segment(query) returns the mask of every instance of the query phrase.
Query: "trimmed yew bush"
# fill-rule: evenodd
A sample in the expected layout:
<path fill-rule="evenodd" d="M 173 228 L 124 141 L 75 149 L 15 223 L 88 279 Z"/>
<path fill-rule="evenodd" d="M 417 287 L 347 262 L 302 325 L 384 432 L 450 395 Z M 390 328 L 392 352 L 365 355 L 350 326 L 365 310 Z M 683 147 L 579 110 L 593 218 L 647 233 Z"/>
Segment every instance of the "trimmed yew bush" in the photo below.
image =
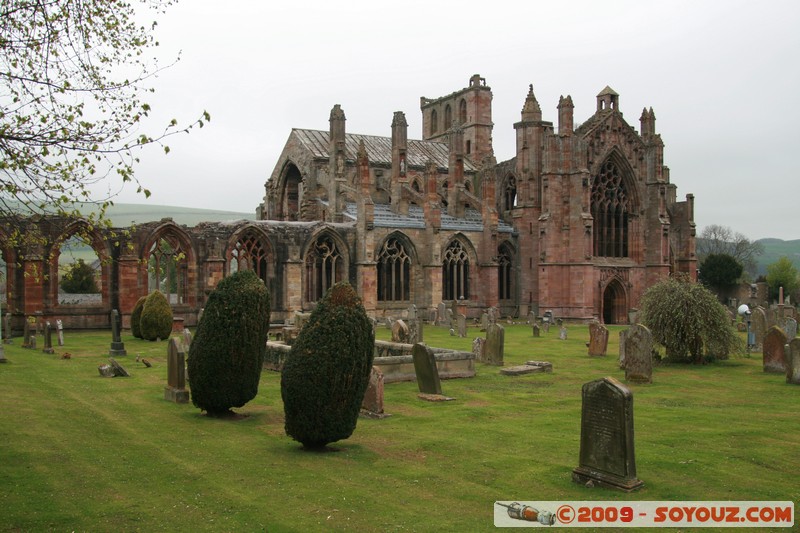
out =
<path fill-rule="evenodd" d="M 133 308 L 131 315 L 131 331 L 132 335 L 136 338 L 143 338 L 142 336 L 140 324 L 141 324 L 141 316 L 145 301 L 146 301 L 146 296 L 142 296 L 144 297 L 139 298 Z"/>
<path fill-rule="evenodd" d="M 354 432 L 373 363 L 374 337 L 372 325 L 357 294 L 347 282 L 335 284 L 317 305 L 292 346 L 290 356 L 286 359 L 281 378 L 281 392 L 284 404 L 286 433 L 308 449 L 321 449 L 329 443 L 348 438 Z"/>
<path fill-rule="evenodd" d="M 222 416 L 229 413 L 231 408 L 242 406 L 256 396 L 263 365 L 270 320 L 270 294 L 262 280 L 253 271 L 239 271 L 223 279 L 209 296 L 202 319 L 190 346 L 188 360 L 188 373 L 191 386 L 191 398 L 194 405 L 212 416 Z"/>
<path fill-rule="evenodd" d="M 165 296 L 160 291 L 154 291 L 147 296 L 143 306 L 139 323 L 140 331 L 143 339 L 153 341 L 159 339 L 163 340 L 168 339 L 172 331 L 173 315 L 172 310 Z"/>

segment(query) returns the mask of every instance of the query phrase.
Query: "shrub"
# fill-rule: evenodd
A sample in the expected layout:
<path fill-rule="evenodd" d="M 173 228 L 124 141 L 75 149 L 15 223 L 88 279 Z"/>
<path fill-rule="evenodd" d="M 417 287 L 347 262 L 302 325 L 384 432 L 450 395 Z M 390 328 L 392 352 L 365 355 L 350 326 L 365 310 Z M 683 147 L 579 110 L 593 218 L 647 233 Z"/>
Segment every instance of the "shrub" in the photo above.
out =
<path fill-rule="evenodd" d="M 142 339 L 141 326 L 141 316 L 145 301 L 147 297 L 143 296 L 144 297 L 139 298 L 133 308 L 131 315 L 131 331 L 132 335 L 136 338 Z"/>
<path fill-rule="evenodd" d="M 232 407 L 241 407 L 257 395 L 269 329 L 270 299 L 269 292 L 261 279 L 251 271 L 239 271 L 223 279 L 209 296 L 202 319 L 190 346 L 188 360 L 188 372 L 191 385 L 191 398 L 194 405 L 212 416 L 219 416 L 229 413 Z"/>
<path fill-rule="evenodd" d="M 651 330 L 654 340 L 666 348 L 666 359 L 677 362 L 702 362 L 704 354 L 707 359 L 726 358 L 732 353 L 741 351 L 742 344 L 725 309 L 718 301 L 715 295 L 701 285 L 682 278 L 668 278 L 657 283 L 648 289 L 644 294 L 641 301 L 640 321 Z"/>
<path fill-rule="evenodd" d="M 166 339 L 170 336 L 172 329 L 173 317 L 172 310 L 165 296 L 160 291 L 154 291 L 147 296 L 143 306 L 139 323 L 140 331 L 143 339 L 153 341 L 157 339 Z"/>
<path fill-rule="evenodd" d="M 319 303 L 300 332 L 285 363 L 281 378 L 281 392 L 284 404 L 286 433 L 308 449 L 322 448 L 329 443 L 348 438 L 354 431 L 368 382 L 373 360 L 374 336 L 372 325 L 356 293 L 348 283 L 344 282 L 333 286 Z"/>
<path fill-rule="evenodd" d="M 95 272 L 91 265 L 85 263 L 83 259 L 79 259 L 69 267 L 63 276 L 60 284 L 61 288 L 65 293 L 76 294 L 95 294 L 100 292 L 95 281 Z"/>

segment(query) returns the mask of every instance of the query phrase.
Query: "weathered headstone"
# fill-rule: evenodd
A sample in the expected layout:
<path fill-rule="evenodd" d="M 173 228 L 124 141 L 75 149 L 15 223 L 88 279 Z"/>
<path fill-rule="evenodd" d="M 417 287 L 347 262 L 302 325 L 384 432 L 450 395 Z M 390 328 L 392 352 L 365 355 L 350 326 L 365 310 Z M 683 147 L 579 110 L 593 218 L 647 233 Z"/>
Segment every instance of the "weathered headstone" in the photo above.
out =
<path fill-rule="evenodd" d="M 540 327 L 538 324 L 534 323 L 532 327 L 532 333 L 534 338 L 539 338 L 540 336 Z"/>
<path fill-rule="evenodd" d="M 543 327 L 545 334 L 548 334 L 549 332 L 550 326 L 550 322 L 548 319 L 544 319 L 543 322 Z"/>
<path fill-rule="evenodd" d="M 168 382 L 164 392 L 164 399 L 170 401 L 177 403 L 187 403 L 189 400 L 189 393 L 185 387 L 185 354 L 178 342 L 176 338 L 170 338 L 168 345 L 167 362 L 167 378 Z"/>
<path fill-rule="evenodd" d="M 361 409 L 367 412 L 368 416 L 384 415 L 384 377 L 382 372 L 377 367 L 372 367 L 368 385 L 362 402 Z"/>
<path fill-rule="evenodd" d="M 58 319 L 56 322 L 58 345 L 59 346 L 64 346 L 64 341 L 63 324 L 62 320 Z"/>
<path fill-rule="evenodd" d="M 620 370 L 625 368 L 625 360 L 626 356 L 625 349 L 625 340 L 627 337 L 629 329 L 620 330 L 619 335 L 619 366 Z"/>
<path fill-rule="evenodd" d="M 784 330 L 786 334 L 788 342 L 796 337 L 797 333 L 798 325 L 797 320 L 791 317 L 788 317 L 785 322 L 784 326 Z"/>
<path fill-rule="evenodd" d="M 614 378 L 608 377 L 584 384 L 582 388 L 582 402 L 580 455 L 579 466 L 573 470 L 572 478 L 574 482 L 589 486 L 600 485 L 629 492 L 640 488 L 644 483 L 637 478 L 635 462 L 634 444 L 633 395 L 630 390 Z"/>
<path fill-rule="evenodd" d="M 445 325 L 449 327 L 449 323 L 446 304 L 444 302 L 440 302 L 437 309 L 437 325 Z"/>
<path fill-rule="evenodd" d="M 110 378 L 115 376 L 114 368 L 109 364 L 98 365 L 98 370 L 101 376 Z"/>
<path fill-rule="evenodd" d="M 120 331 L 120 325 L 119 314 L 117 310 L 114 308 L 111 312 L 112 340 L 109 354 L 112 356 L 125 356 L 126 352 L 124 344 L 121 340 Z"/>
<path fill-rule="evenodd" d="M 3 329 L 4 343 L 7 344 L 12 344 L 12 340 L 11 317 L 11 313 L 6 313 L 4 316 L 4 325 Z"/>
<path fill-rule="evenodd" d="M 497 308 L 496 308 L 492 306 L 487 311 L 487 322 L 488 320 L 487 326 L 493 324 L 497 324 L 498 314 Z"/>
<path fill-rule="evenodd" d="M 760 306 L 753 309 L 751 315 L 751 332 L 753 333 L 755 345 L 757 347 L 762 345 L 767 328 L 767 318 L 765 310 Z"/>
<path fill-rule="evenodd" d="M 412 353 L 416 376 L 416 379 L 420 393 L 442 395 L 441 385 L 435 358 L 433 351 L 426 345 L 421 343 L 413 344 Z"/>
<path fill-rule="evenodd" d="M 484 311 L 481 315 L 481 331 L 486 331 L 487 328 L 489 323 L 488 317 L 488 313 Z"/>
<path fill-rule="evenodd" d="M 184 328 L 182 335 L 183 348 L 185 353 L 187 353 L 191 345 L 193 338 L 192 334 L 188 328 Z"/>
<path fill-rule="evenodd" d="M 109 362 L 114 372 L 114 376 L 125 377 L 130 377 L 130 375 L 125 368 L 120 365 L 113 357 L 109 357 Z"/>
<path fill-rule="evenodd" d="M 567 340 L 567 329 L 565 326 L 561 325 L 559 331 L 559 339 L 562 340 Z"/>
<path fill-rule="evenodd" d="M 592 321 L 589 325 L 590 341 L 589 339 L 588 354 L 591 356 L 605 356 L 607 352 L 608 340 L 609 333 L 608 329 L 597 321 Z"/>
<path fill-rule="evenodd" d="M 484 362 L 491 365 L 500 366 L 504 366 L 504 327 L 496 323 L 490 323 L 486 333 L 486 339 L 484 347 Z"/>
<path fill-rule="evenodd" d="M 548 362 L 538 361 L 529 361 L 522 365 L 518 365 L 504 368 L 500 370 L 500 374 L 512 376 L 522 375 L 534 373 L 552 373 L 552 364 Z"/>
<path fill-rule="evenodd" d="M 409 320 L 413 320 L 417 319 L 417 308 L 415 304 L 411 304 L 408 309 L 407 312 L 407 317 Z"/>
<path fill-rule="evenodd" d="M 24 348 L 30 348 L 30 321 L 25 318 L 23 328 L 23 341 L 21 347 Z"/>
<path fill-rule="evenodd" d="M 786 380 L 790 384 L 800 385 L 800 338 L 794 338 L 788 344 Z"/>
<path fill-rule="evenodd" d="M 35 333 L 31 333 L 29 337 L 29 348 L 35 350 L 37 347 L 37 336 Z"/>
<path fill-rule="evenodd" d="M 462 314 L 458 314 L 457 318 L 458 332 L 458 336 L 462 338 L 466 337 L 466 331 L 467 333 L 466 324 L 466 316 Z"/>
<path fill-rule="evenodd" d="M 628 332 L 625 339 L 625 380 L 636 383 L 652 383 L 653 359 L 652 353 L 653 349 L 653 338 L 652 334 L 648 328 L 640 324 L 635 324 L 629 328 Z"/>
<path fill-rule="evenodd" d="M 52 328 L 51 324 L 48 320 L 45 325 L 44 340 L 44 345 L 42 351 L 48 354 L 53 354 L 54 352 L 52 341 Z"/>
<path fill-rule="evenodd" d="M 406 323 L 402 320 L 396 320 L 392 325 L 391 330 L 392 334 L 391 339 L 392 342 L 401 343 L 408 343 L 409 339 L 409 329 Z"/>
<path fill-rule="evenodd" d="M 475 357 L 475 361 L 480 362 L 484 362 L 484 353 L 485 339 L 481 337 L 477 337 L 473 340 L 472 347 L 472 352 Z"/>
<path fill-rule="evenodd" d="M 771 326 L 764 337 L 762 350 L 763 356 L 763 368 L 764 372 L 773 373 L 786 373 L 786 358 L 785 347 L 787 340 L 785 332 L 778 326 Z"/>

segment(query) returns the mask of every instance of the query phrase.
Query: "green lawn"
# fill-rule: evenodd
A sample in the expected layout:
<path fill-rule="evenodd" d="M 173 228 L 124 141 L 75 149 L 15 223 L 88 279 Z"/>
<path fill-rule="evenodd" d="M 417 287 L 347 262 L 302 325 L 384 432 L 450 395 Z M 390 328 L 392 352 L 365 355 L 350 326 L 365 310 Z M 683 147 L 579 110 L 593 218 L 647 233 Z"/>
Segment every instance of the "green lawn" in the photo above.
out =
<path fill-rule="evenodd" d="M 383 420 L 361 419 L 352 438 L 332 445 L 336 452 L 310 454 L 284 434 L 279 374 L 264 371 L 258 396 L 237 412 L 250 416 L 240 421 L 209 420 L 190 404 L 177 405 L 162 399 L 166 378 L 166 345 L 122 336 L 129 356 L 117 359 L 131 372 L 131 378 L 101 378 L 96 367 L 107 360 L 111 332 L 66 333 L 67 346 L 48 354 L 20 348 L 20 339 L 4 347 L 8 363 L 0 366 L 0 531 L 493 531 L 493 501 L 608 500 L 800 500 L 800 454 L 800 387 L 786 384 L 783 376 L 762 373 L 760 355 L 702 366 L 659 366 L 652 385 L 629 385 L 634 393 L 636 463 L 644 488 L 633 494 L 580 486 L 571 482 L 571 471 L 578 463 L 582 383 L 607 376 L 625 379 L 617 364 L 619 328 L 612 327 L 608 357 L 591 359 L 587 354 L 588 327 L 571 325 L 567 342 L 558 340 L 557 329 L 535 340 L 528 326 L 506 326 L 506 365 L 533 359 L 553 362 L 554 373 L 504 377 L 496 367 L 478 365 L 476 378 L 443 381 L 443 392 L 457 400 L 435 404 L 417 399 L 416 383 L 387 384 L 384 407 L 392 416 Z M 429 345 L 469 350 L 478 330 L 470 327 L 467 339 L 451 338 L 446 329 L 424 328 Z M 152 369 L 134 361 L 136 354 L 149 358 Z M 389 330 L 381 329 L 378 338 L 388 338 Z M 67 350 L 73 358 L 60 359 Z"/>

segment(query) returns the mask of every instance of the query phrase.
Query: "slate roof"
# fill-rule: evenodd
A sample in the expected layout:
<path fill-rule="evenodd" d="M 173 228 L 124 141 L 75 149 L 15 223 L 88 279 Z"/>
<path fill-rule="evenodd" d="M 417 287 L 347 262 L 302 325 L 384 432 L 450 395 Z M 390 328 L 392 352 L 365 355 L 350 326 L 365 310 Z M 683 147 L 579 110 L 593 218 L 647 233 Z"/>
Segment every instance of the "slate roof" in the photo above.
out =
<path fill-rule="evenodd" d="M 354 162 L 357 158 L 359 144 L 363 139 L 370 165 L 391 167 L 392 151 L 391 138 L 387 137 L 355 134 L 346 133 L 345 138 L 346 158 Z M 432 161 L 441 169 L 447 170 L 449 166 L 449 148 L 447 143 L 435 141 L 409 140 L 407 142 L 406 162 L 409 168 L 424 169 L 428 161 Z M 330 155 L 330 137 L 328 131 L 303 129 L 294 128 L 291 133 L 317 158 L 328 159 Z M 478 170 L 469 159 L 464 158 L 464 172 L 475 172 Z"/>
<path fill-rule="evenodd" d="M 401 229 L 424 229 L 426 226 L 422 207 L 410 204 L 408 215 L 402 215 L 392 212 L 388 204 L 374 204 L 374 226 Z M 445 230 L 472 232 L 479 232 L 484 230 L 481 214 L 477 209 L 466 208 L 464 218 L 453 217 L 444 212 L 441 213 L 441 228 Z M 353 220 L 357 220 L 357 207 L 355 203 L 348 203 L 346 207 L 346 214 Z M 498 225 L 498 233 L 512 233 L 515 229 L 501 220 Z"/>

